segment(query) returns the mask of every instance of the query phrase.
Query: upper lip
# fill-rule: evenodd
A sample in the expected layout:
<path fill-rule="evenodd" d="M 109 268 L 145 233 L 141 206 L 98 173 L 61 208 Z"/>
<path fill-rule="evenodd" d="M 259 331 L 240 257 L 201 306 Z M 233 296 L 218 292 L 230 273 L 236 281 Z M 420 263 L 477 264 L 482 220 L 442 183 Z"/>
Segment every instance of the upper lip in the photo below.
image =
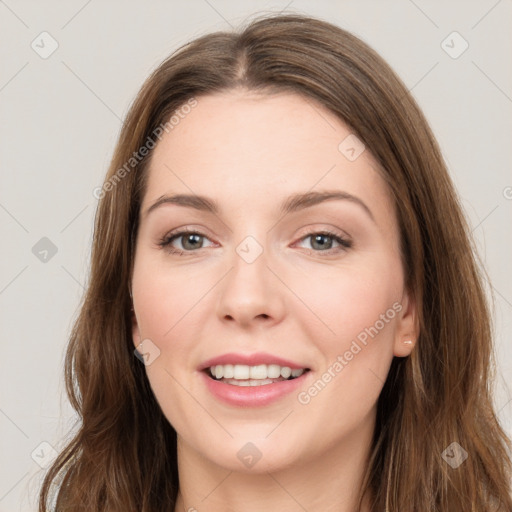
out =
<path fill-rule="evenodd" d="M 288 367 L 292 369 L 307 369 L 307 366 L 267 353 L 260 352 L 249 354 L 237 353 L 226 353 L 204 361 L 199 367 L 199 370 L 203 370 L 216 365 L 236 364 L 254 366 L 265 364 L 267 365 L 274 364 L 284 367 Z"/>

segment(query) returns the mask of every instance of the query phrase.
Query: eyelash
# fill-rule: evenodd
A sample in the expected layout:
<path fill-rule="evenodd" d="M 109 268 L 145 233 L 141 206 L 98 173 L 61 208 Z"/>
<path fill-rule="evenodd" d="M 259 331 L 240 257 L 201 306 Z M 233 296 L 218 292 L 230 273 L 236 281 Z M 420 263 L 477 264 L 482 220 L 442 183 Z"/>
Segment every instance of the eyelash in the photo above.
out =
<path fill-rule="evenodd" d="M 322 230 L 324 231 L 312 231 L 303 236 L 299 241 L 304 240 L 314 235 L 321 235 L 329 237 L 339 243 L 341 247 L 320 251 L 312 249 L 307 249 L 308 252 L 312 254 L 320 254 L 324 253 L 331 256 L 335 252 L 344 252 L 352 247 L 352 242 L 330 231 Z M 170 245 L 174 240 L 186 235 L 197 235 L 204 238 L 209 238 L 199 232 L 192 230 L 185 229 L 175 233 L 171 233 L 167 235 L 158 242 L 158 244 L 162 249 L 166 249 L 171 254 L 175 254 L 181 256 L 188 254 L 191 254 L 199 250 L 191 250 L 185 251 L 175 248 Z"/>

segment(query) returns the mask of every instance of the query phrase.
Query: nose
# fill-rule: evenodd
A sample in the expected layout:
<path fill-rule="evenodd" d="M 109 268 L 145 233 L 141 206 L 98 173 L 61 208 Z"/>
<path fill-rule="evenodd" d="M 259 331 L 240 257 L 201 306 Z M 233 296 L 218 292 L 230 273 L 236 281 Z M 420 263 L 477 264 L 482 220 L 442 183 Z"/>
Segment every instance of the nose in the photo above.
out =
<path fill-rule="evenodd" d="M 219 290 L 220 296 L 218 307 L 218 316 L 222 321 L 236 323 L 245 328 L 250 327 L 253 323 L 256 327 L 263 324 L 268 326 L 278 323 L 282 320 L 285 311 L 284 302 L 284 285 L 276 276 L 275 270 L 270 268 L 265 248 L 252 262 L 252 257 L 247 257 L 242 250 L 235 252 L 232 261 L 232 267 L 220 284 Z M 252 245 L 249 250 L 256 250 Z"/>

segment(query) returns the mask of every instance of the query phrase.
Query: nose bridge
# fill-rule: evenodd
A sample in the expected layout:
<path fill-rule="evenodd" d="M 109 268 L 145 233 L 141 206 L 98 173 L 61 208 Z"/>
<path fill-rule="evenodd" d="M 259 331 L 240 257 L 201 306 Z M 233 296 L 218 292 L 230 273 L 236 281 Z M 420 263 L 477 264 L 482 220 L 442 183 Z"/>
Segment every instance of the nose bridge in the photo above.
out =
<path fill-rule="evenodd" d="M 232 261 L 233 268 L 230 278 L 230 285 L 242 288 L 237 292 L 242 292 L 242 296 L 245 295 L 253 301 L 262 299 L 265 295 L 271 291 L 272 285 L 269 281 L 268 276 L 270 272 L 267 266 L 269 263 L 269 250 L 265 240 L 258 241 L 262 239 L 262 235 L 257 235 L 258 239 L 253 235 L 247 235 L 236 245 Z M 243 293 L 245 288 L 246 293 Z"/>
<path fill-rule="evenodd" d="M 257 238 L 252 235 L 248 235 L 236 246 L 235 251 L 239 258 L 248 265 L 251 265 L 259 259 L 265 260 L 268 258 L 260 258 L 264 252 L 268 253 L 268 247 L 266 238 L 262 240 L 262 235 L 258 235 Z"/>
<path fill-rule="evenodd" d="M 269 260 L 270 251 L 267 242 L 267 237 L 264 231 L 261 235 L 247 235 L 236 245 L 231 261 L 231 270 L 226 277 L 222 287 L 219 308 L 219 316 L 224 317 L 228 316 L 243 323 L 247 323 L 258 317 L 271 318 L 277 319 L 282 313 L 282 298 L 278 292 L 279 282 L 270 270 L 271 264 Z M 264 240 L 259 241 L 265 236 Z"/>

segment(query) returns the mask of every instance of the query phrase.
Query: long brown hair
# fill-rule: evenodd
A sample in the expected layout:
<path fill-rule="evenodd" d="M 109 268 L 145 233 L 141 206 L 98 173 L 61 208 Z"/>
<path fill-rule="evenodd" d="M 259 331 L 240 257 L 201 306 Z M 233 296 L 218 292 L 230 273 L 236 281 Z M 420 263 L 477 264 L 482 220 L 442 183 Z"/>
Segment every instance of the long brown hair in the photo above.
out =
<path fill-rule="evenodd" d="M 491 382 L 495 374 L 490 307 L 485 296 L 486 275 L 476 253 L 466 219 L 434 137 L 420 109 L 400 79 L 374 50 L 345 30 L 318 19 L 293 14 L 261 17 L 239 30 L 205 35 L 180 48 L 155 70 L 142 87 L 127 116 L 102 190 L 96 215 L 89 282 L 70 339 L 65 362 L 65 377 L 68 396 L 80 419 L 80 427 L 46 474 L 40 494 L 39 512 L 58 511 L 160 512 L 174 509 L 178 490 L 176 433 L 163 414 L 149 386 L 144 367 L 133 353 L 129 291 L 139 213 L 151 151 L 136 161 L 129 160 L 159 134 L 180 107 L 205 95 L 240 87 L 259 92 L 292 92 L 317 101 L 349 125 L 379 162 L 394 199 L 401 236 L 401 248 L 407 288 L 415 295 L 421 334 L 410 357 L 394 359 L 377 405 L 377 420 L 371 456 L 360 496 L 368 492 L 373 512 L 436 511 L 511 512 L 511 442 L 500 425 L 493 407 Z M 467 459 L 455 470 L 441 456 L 454 441 L 468 453 Z"/>

